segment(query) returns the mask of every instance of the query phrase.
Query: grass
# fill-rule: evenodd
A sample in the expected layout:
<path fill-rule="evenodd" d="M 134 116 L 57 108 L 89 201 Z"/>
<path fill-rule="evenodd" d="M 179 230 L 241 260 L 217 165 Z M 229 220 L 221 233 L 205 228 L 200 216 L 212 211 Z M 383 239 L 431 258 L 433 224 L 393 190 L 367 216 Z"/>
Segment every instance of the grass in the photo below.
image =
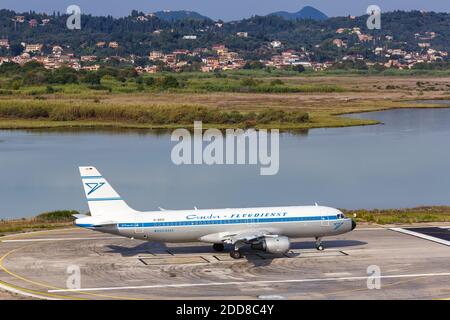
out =
<path fill-rule="evenodd" d="M 195 73 L 183 74 L 164 73 L 153 76 L 145 75 L 135 78 L 129 78 L 122 81 L 108 76 L 102 77 L 101 84 L 91 85 L 83 83 L 64 84 L 28 85 L 22 84 L 18 86 L 11 85 L 15 78 L 7 77 L 0 78 L 0 95 L 19 94 L 33 96 L 55 93 L 76 94 L 80 95 L 91 94 L 95 92 L 126 94 L 137 93 L 156 93 L 160 92 L 197 93 L 220 92 L 265 93 L 300 93 L 345 92 L 344 88 L 336 84 L 322 84 L 318 83 L 292 84 L 280 82 L 275 85 L 269 78 L 257 73 L 240 74 L 224 72 L 218 76 L 214 74 L 201 74 Z"/>
<path fill-rule="evenodd" d="M 253 108 L 240 111 L 215 107 L 195 105 L 138 105 L 130 104 L 126 105 L 99 103 L 95 103 L 85 100 L 80 100 L 73 104 L 63 101 L 31 100 L 27 101 L 11 100 L 0 100 L 0 129 L 33 129 L 74 128 L 148 129 L 192 128 L 194 121 L 202 121 L 205 128 L 247 128 L 268 129 L 275 128 L 285 131 L 318 128 L 345 127 L 380 124 L 378 120 L 346 118 L 340 115 L 350 113 L 387 110 L 402 107 L 437 107 L 433 104 L 417 104 L 411 105 L 381 101 L 377 103 L 363 102 L 356 104 L 335 105 L 327 107 L 326 103 L 322 107 L 323 111 L 312 111 L 315 109 L 297 109 L 270 106 L 266 108 Z"/>
<path fill-rule="evenodd" d="M 377 209 L 371 210 L 343 210 L 349 217 L 353 217 L 358 222 L 374 223 L 382 225 L 391 224 L 409 224 L 416 223 L 439 222 L 450 222 L 450 206 L 433 206 L 431 207 L 422 207 L 406 209 L 391 209 L 381 210 Z"/>
<path fill-rule="evenodd" d="M 14 119 L 0 119 L 0 129 L 5 130 L 10 130 L 23 129 L 27 130 L 38 129 L 65 129 L 67 130 L 80 128 L 81 129 L 128 129 L 137 130 L 160 129 L 193 128 L 193 123 L 161 124 L 123 122 L 79 120 L 77 121 L 63 121 Z M 281 122 L 259 123 L 255 122 L 223 123 L 203 123 L 203 129 L 214 128 L 220 129 L 235 128 L 240 128 L 273 129 L 275 128 L 281 131 L 289 131 L 304 130 L 316 128 L 328 128 L 370 125 L 378 124 L 380 121 L 373 120 L 342 118 L 324 115 L 311 117 L 309 122 L 300 122 L 296 123 L 290 122 Z"/>
<path fill-rule="evenodd" d="M 195 121 L 201 121 L 205 124 L 224 126 L 234 125 L 250 127 L 260 124 L 272 124 L 277 123 L 281 125 L 287 123 L 304 123 L 309 121 L 309 114 L 300 110 L 287 111 L 271 109 L 259 110 L 259 112 L 242 112 L 235 110 L 227 111 L 218 109 L 192 105 L 139 105 L 127 106 L 90 103 L 65 104 L 59 102 L 33 101 L 33 103 L 14 100 L 16 101 L 0 101 L 0 117 L 6 125 L 9 120 L 18 120 L 27 121 L 31 127 L 34 121 L 50 123 L 54 122 L 58 124 L 66 123 L 77 124 L 81 125 L 86 122 L 91 124 L 95 122 L 105 125 L 109 123 L 124 127 L 133 125 L 147 127 L 190 125 Z"/>
<path fill-rule="evenodd" d="M 191 74 L 183 73 L 174 75 L 181 86 L 164 90 L 144 84 L 144 91 L 137 90 L 139 85 L 131 79 L 123 83 L 113 78 L 103 78 L 101 87 L 108 87 L 112 90 L 94 90 L 83 84 L 52 85 L 51 90 L 46 86 L 31 86 L 12 90 L 3 85 L 0 96 L 0 129 L 100 128 L 143 129 L 169 129 L 181 127 L 191 128 L 194 120 L 201 120 L 206 128 L 277 128 L 281 130 L 301 130 L 328 127 L 340 127 L 378 124 L 377 120 L 353 119 L 337 116 L 349 113 L 375 111 L 409 107 L 438 107 L 431 104 L 412 104 L 407 101 L 415 100 L 450 99 L 450 86 L 448 78 L 412 77 L 390 77 L 388 84 L 385 76 L 334 76 L 312 77 L 284 72 L 265 73 L 243 70 L 220 75 L 196 73 Z"/>
<path fill-rule="evenodd" d="M 356 77 L 363 76 L 376 76 L 395 77 L 399 76 L 404 77 L 422 75 L 420 76 L 443 77 L 450 76 L 450 70 L 423 70 L 415 69 L 411 70 L 389 69 L 382 71 L 377 71 L 372 69 L 366 70 L 348 69 L 344 70 L 336 69 L 330 69 L 323 71 L 319 71 L 317 72 L 311 69 L 307 68 L 305 72 L 300 73 L 296 71 L 285 70 L 281 69 L 273 69 L 269 71 L 265 69 L 257 70 L 247 70 L 243 69 L 239 70 L 230 70 L 221 73 L 230 76 L 242 76 L 263 78 L 266 77 L 322 77 L 337 76 L 341 77 L 356 76 Z M 207 78 L 211 77 L 212 74 L 196 72 L 180 74 L 181 77 L 200 78 L 200 77 Z"/>
<path fill-rule="evenodd" d="M 263 79 L 246 78 L 234 77 L 230 79 L 228 77 L 224 79 L 209 79 L 205 81 L 205 79 L 191 79 L 186 82 L 186 87 L 180 91 L 187 93 L 191 92 L 194 93 L 223 92 L 246 93 L 320 93 L 345 92 L 345 89 L 335 84 L 287 84 L 283 82 L 274 83 Z"/>

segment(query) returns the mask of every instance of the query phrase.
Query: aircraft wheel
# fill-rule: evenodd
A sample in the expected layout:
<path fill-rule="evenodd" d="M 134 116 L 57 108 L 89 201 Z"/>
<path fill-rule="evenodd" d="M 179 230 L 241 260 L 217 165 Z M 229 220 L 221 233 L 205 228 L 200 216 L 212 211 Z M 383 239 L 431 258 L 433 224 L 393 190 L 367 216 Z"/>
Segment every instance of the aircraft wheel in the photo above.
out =
<path fill-rule="evenodd" d="M 213 250 L 217 251 L 218 252 L 223 252 L 224 250 L 224 245 L 221 243 L 215 243 L 217 244 L 213 244 Z"/>
<path fill-rule="evenodd" d="M 322 239 L 323 238 L 319 237 L 314 238 L 316 239 L 316 243 L 315 245 L 317 250 L 322 251 L 324 250 L 324 246 L 322 244 Z"/>
<path fill-rule="evenodd" d="M 230 252 L 230 256 L 234 259 L 238 259 L 242 258 L 242 255 L 240 251 L 238 250 L 233 250 L 231 251 Z"/>

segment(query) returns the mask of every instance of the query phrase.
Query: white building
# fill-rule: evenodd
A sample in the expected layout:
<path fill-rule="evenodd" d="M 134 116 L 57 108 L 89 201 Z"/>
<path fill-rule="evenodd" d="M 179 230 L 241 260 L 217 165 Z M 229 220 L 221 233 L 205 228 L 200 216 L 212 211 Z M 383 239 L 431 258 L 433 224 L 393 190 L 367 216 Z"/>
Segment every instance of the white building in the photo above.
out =
<path fill-rule="evenodd" d="M 279 48 L 283 45 L 282 44 L 280 41 L 276 40 L 274 41 L 273 41 L 269 44 L 274 48 Z"/>

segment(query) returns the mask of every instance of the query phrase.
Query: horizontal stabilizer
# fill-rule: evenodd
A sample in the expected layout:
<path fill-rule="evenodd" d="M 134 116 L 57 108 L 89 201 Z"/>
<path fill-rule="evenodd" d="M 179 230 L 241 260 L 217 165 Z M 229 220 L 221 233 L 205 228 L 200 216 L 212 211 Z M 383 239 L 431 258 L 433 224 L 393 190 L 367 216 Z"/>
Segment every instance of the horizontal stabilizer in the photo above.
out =
<path fill-rule="evenodd" d="M 76 218 L 76 219 L 89 218 L 90 216 L 83 214 L 73 214 L 72 216 Z"/>
<path fill-rule="evenodd" d="M 92 226 L 97 228 L 100 227 L 116 226 L 117 224 L 117 222 L 111 221 L 107 221 L 98 223 Z"/>

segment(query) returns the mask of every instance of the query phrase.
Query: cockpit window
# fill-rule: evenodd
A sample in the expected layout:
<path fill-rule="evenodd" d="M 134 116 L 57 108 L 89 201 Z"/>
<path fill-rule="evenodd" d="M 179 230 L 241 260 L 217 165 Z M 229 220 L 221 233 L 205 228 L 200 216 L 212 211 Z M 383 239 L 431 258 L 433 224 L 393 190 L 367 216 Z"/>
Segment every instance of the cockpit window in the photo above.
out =
<path fill-rule="evenodd" d="M 338 214 L 337 217 L 339 219 L 345 219 L 345 215 L 341 213 L 342 214 Z"/>

